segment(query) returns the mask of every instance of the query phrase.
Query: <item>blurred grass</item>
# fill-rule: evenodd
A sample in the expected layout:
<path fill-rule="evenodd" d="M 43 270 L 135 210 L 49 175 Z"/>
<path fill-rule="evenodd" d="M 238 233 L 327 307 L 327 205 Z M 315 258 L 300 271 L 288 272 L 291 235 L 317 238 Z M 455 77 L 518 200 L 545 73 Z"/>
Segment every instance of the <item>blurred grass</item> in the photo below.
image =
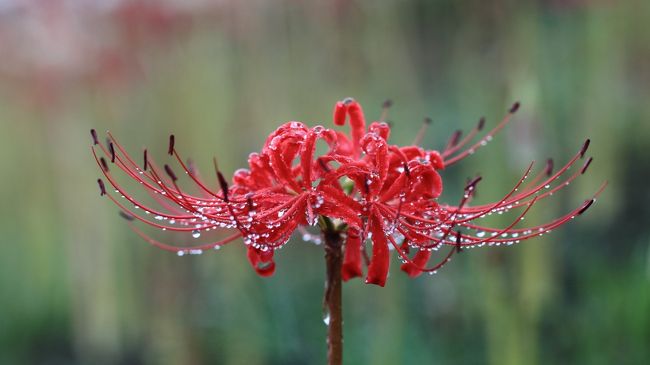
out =
<path fill-rule="evenodd" d="M 522 100 L 523 107 L 515 123 L 479 154 L 445 172 L 445 201 L 454 202 L 467 175 L 484 174 L 479 198 L 488 201 L 505 193 L 531 159 L 564 161 L 590 136 L 594 163 L 588 175 L 527 219 L 542 221 L 578 205 L 606 179 L 611 183 L 601 200 L 581 219 L 540 239 L 506 249 L 469 250 L 435 276 L 410 280 L 393 268 L 387 288 L 368 287 L 358 280 L 344 285 L 346 363 L 539 364 L 549 363 L 638 364 L 650 361 L 650 240 L 648 204 L 650 92 L 650 7 L 648 1 L 555 1 L 444 2 L 413 1 L 295 2 L 228 4 L 210 17 L 192 21 L 183 35 L 133 50 L 139 71 L 117 88 L 91 81 L 63 82 L 52 105 L 30 99 L 38 85 L 11 77 L 0 79 L 0 144 L 3 253 L 0 257 L 0 364 L 287 364 L 324 363 L 325 333 L 320 310 L 324 270 L 321 248 L 295 240 L 277 255 L 279 267 L 274 278 L 260 279 L 249 268 L 239 243 L 204 256 L 180 258 L 148 247 L 120 221 L 115 208 L 98 196 L 95 180 L 98 173 L 89 150 L 88 129 L 109 130 L 135 154 L 145 144 L 156 157 L 164 159 L 167 134 L 176 133 L 178 150 L 193 158 L 203 171 L 210 171 L 210 157 L 216 154 L 225 172 L 244 166 L 248 153 L 259 150 L 265 138 L 280 122 L 291 120 L 328 124 L 334 101 L 352 95 L 362 102 L 369 118 L 377 118 L 383 99 L 394 99 L 392 142 L 409 144 L 426 115 L 434 120 L 423 145 L 438 149 L 455 128 L 469 129 L 482 114 L 494 125 L 513 100 Z"/>

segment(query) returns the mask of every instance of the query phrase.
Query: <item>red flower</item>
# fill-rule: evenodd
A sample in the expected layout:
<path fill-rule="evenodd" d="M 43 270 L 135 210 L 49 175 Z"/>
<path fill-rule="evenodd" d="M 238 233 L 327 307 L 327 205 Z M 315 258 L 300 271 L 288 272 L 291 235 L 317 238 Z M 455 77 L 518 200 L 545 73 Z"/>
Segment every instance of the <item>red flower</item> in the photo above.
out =
<path fill-rule="evenodd" d="M 364 260 L 368 267 L 366 282 L 383 286 L 388 275 L 390 250 L 394 250 L 403 262 L 401 269 L 414 278 L 424 272 L 434 272 L 448 262 L 453 254 L 465 248 L 489 245 L 510 245 L 548 232 L 587 210 L 603 189 L 605 184 L 592 197 L 570 212 L 547 223 L 527 228 L 516 227 L 535 203 L 561 189 L 586 171 L 592 159 L 588 159 L 579 171 L 569 174 L 568 170 L 584 156 L 590 140 L 561 168 L 554 174 L 552 161 L 526 184 L 534 164 L 529 166 L 524 175 L 506 195 L 494 203 L 470 206 L 480 176 L 468 182 L 458 205 L 440 204 L 437 200 L 442 191 L 440 171 L 470 155 L 490 141 L 494 135 L 508 123 L 519 104 L 514 105 L 501 123 L 476 141 L 472 142 L 485 125 L 484 119 L 463 139 L 460 133 L 454 134 L 442 152 L 426 150 L 417 146 L 401 147 L 389 144 L 390 127 L 382 121 L 372 123 L 367 127 L 361 106 L 351 98 L 335 104 L 334 124 L 340 126 L 348 122 L 351 131 L 349 135 L 319 126 L 311 128 L 299 122 L 290 122 L 281 126 L 268 137 L 261 151 L 250 155 L 248 169 L 237 170 L 230 185 L 214 163 L 220 189 L 210 189 L 190 163 L 184 163 L 175 148 L 174 135 L 170 137 L 169 152 L 201 193 L 190 194 L 179 188 L 177 175 L 169 164 L 161 168 L 145 152 L 142 167 L 133 160 L 109 133 L 107 144 L 100 143 L 93 129 L 93 153 L 106 178 L 117 194 L 124 197 L 126 204 L 106 189 L 103 180 L 99 179 L 100 192 L 119 206 L 132 229 L 150 243 L 166 250 L 176 251 L 179 255 L 200 253 L 207 249 L 218 248 L 241 237 L 248 248 L 248 258 L 257 273 L 263 276 L 273 275 L 275 267 L 273 253 L 285 244 L 297 228 L 318 224 L 320 216 L 347 234 L 342 272 L 343 281 L 363 275 Z M 231 229 L 236 233 L 216 242 L 181 248 L 163 243 L 147 235 L 133 224 L 134 219 L 164 230 L 190 233 L 196 239 L 204 232 L 216 229 Z M 154 204 L 146 204 L 125 191 L 112 174 L 107 159 L 130 178 L 142 185 Z M 520 212 L 510 225 L 502 228 L 486 227 L 477 222 L 481 217 L 516 209 Z M 449 245 L 450 251 L 438 262 L 428 267 L 432 252 Z M 329 148 L 325 154 L 315 156 L 317 140 L 323 140 Z M 367 241 L 373 248 L 369 256 L 365 249 Z"/>

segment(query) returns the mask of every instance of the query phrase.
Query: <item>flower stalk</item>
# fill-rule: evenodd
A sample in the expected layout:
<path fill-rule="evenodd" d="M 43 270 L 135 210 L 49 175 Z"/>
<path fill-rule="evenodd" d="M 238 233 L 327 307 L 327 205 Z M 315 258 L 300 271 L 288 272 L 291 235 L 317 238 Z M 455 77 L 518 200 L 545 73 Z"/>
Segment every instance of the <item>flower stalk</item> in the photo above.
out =
<path fill-rule="evenodd" d="M 327 222 L 323 231 L 325 246 L 326 276 L 325 290 L 323 307 L 324 311 L 324 320 L 328 328 L 327 345 L 328 343 L 328 365 L 342 365 L 342 359 L 343 340 L 342 325 L 342 275 L 341 275 L 343 259 L 343 237 L 341 231 L 336 229 L 328 218 L 322 218 L 321 222 Z"/>

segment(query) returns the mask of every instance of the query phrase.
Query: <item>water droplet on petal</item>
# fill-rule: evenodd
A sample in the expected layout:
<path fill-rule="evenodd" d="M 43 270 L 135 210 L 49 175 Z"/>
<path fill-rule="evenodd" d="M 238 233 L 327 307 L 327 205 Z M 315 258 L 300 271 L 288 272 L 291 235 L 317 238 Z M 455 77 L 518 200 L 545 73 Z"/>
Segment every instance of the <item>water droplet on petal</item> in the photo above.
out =
<path fill-rule="evenodd" d="M 198 230 L 193 230 L 192 233 L 192 237 L 195 238 L 199 238 L 201 236 L 201 232 Z"/>

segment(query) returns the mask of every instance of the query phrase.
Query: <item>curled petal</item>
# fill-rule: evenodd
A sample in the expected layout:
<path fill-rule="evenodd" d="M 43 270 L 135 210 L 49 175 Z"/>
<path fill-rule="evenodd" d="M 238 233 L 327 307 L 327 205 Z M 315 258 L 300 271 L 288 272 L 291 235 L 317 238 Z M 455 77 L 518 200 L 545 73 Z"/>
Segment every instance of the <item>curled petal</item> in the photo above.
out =
<path fill-rule="evenodd" d="M 431 255 L 431 251 L 427 250 L 421 250 L 417 252 L 412 260 L 401 265 L 401 270 L 408 274 L 410 277 L 414 278 L 422 274 L 423 271 L 419 268 L 425 267 Z"/>
<path fill-rule="evenodd" d="M 367 276 L 365 282 L 368 284 L 374 284 L 383 287 L 387 279 L 389 266 L 389 253 L 387 239 L 382 227 L 380 220 L 376 214 L 372 214 L 370 221 L 370 231 L 372 234 L 373 249 L 372 247 L 372 257 L 368 269 Z"/>
<path fill-rule="evenodd" d="M 340 101 L 335 104 L 335 106 L 333 116 L 333 121 L 335 125 L 340 126 L 344 126 L 347 115 L 347 106 L 344 102 Z"/>
<path fill-rule="evenodd" d="M 427 159 L 432 165 L 435 170 L 443 170 L 445 167 L 443 158 L 439 152 L 437 151 L 427 151 Z"/>
<path fill-rule="evenodd" d="M 369 128 L 369 132 L 374 133 L 380 136 L 380 137 L 385 140 L 389 140 L 388 139 L 390 135 L 390 129 L 389 125 L 385 122 L 374 122 L 370 124 Z"/>
<path fill-rule="evenodd" d="M 351 133 L 352 141 L 354 149 L 354 156 L 358 157 L 360 153 L 360 141 L 363 136 L 365 132 L 365 117 L 362 109 L 359 103 L 353 100 L 348 102 L 347 108 L 350 121 Z"/>
<path fill-rule="evenodd" d="M 416 162 L 410 164 L 411 175 L 415 178 L 416 182 L 412 188 L 412 192 L 421 196 L 431 198 L 437 198 L 442 192 L 442 180 L 440 176 L 430 164 L 424 164 Z"/>
<path fill-rule="evenodd" d="M 247 256 L 250 263 L 259 276 L 267 277 L 273 275 L 275 270 L 275 263 L 273 259 L 274 251 L 272 250 L 263 251 L 259 249 L 249 246 L 247 252 Z"/>
<path fill-rule="evenodd" d="M 345 247 L 344 258 L 342 269 L 342 280 L 347 281 L 355 277 L 359 277 L 363 275 L 362 264 L 362 255 L 361 251 L 362 247 L 358 230 L 350 229 L 348 232 L 348 236 Z"/>

